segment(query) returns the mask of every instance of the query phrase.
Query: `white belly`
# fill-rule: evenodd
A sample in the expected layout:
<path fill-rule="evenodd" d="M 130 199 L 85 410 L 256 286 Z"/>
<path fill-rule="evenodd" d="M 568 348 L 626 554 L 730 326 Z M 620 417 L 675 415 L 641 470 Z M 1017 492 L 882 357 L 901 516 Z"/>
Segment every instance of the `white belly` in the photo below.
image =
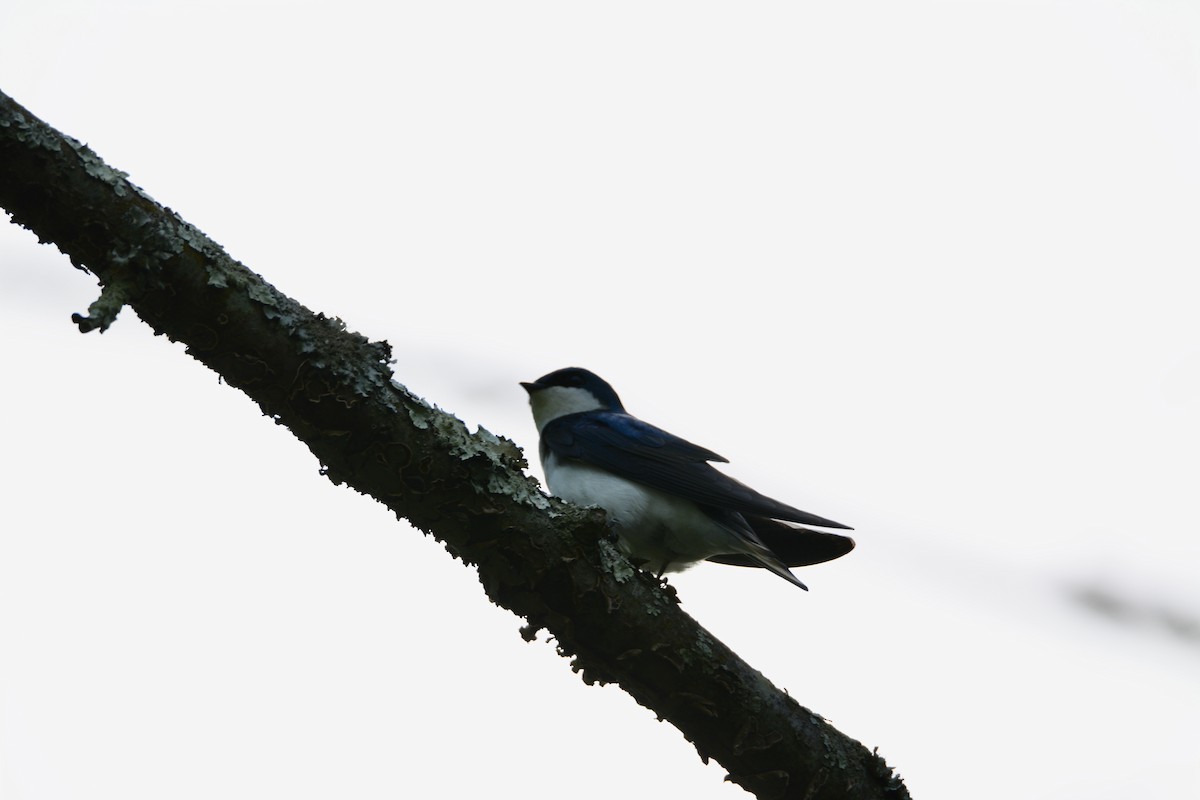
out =
<path fill-rule="evenodd" d="M 692 502 L 575 461 L 561 460 L 550 453 L 543 464 L 549 488 L 554 495 L 581 506 L 599 506 L 605 510 L 622 547 L 639 566 L 651 572 L 680 571 L 713 555 L 741 552 L 746 547 L 738 535 L 715 522 Z"/>

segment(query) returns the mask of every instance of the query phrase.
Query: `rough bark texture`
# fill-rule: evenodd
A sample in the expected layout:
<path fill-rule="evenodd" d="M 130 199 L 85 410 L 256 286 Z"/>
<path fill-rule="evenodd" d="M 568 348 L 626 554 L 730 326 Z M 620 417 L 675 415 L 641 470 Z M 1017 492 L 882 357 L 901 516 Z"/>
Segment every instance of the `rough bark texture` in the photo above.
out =
<path fill-rule="evenodd" d="M 524 635 L 547 629 L 587 682 L 613 682 L 684 733 L 704 759 L 715 758 L 738 784 L 762 798 L 907 798 L 907 789 L 883 760 L 772 685 L 681 610 L 672 591 L 630 565 L 607 540 L 602 515 L 548 499 L 524 472 L 524 456 L 511 442 L 482 431 L 471 435 L 460 421 L 426 404 L 391 379 L 388 346 L 346 330 L 338 319 L 311 312 L 226 255 L 213 241 L 144 194 L 80 143 L 57 132 L 0 93 L 0 203 L 17 222 L 60 248 L 76 266 L 94 273 L 104 289 L 86 316 L 72 317 L 83 331 L 106 328 L 127 304 L 156 332 L 187 345 L 187 352 L 251 398 L 309 447 L 332 480 L 371 496 L 442 541 L 450 552 L 476 568 L 491 600 L 528 620 Z"/>

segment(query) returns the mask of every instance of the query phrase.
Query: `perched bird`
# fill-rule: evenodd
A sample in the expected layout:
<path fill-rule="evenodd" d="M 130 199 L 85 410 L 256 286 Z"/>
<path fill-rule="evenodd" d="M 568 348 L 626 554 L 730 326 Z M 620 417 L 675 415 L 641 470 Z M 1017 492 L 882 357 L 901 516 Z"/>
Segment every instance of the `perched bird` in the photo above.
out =
<path fill-rule="evenodd" d="M 607 382 L 588 370 L 573 367 L 557 370 L 523 386 L 528 392 L 534 420 L 540 435 L 540 456 L 551 493 L 581 506 L 603 507 L 624 551 L 643 568 L 658 574 L 682 570 L 701 560 L 765 568 L 807 591 L 787 567 L 819 563 L 843 556 L 855 547 L 852 538 L 786 524 L 793 523 L 848 530 L 848 526 L 811 514 L 765 496 L 715 469 L 708 462 L 727 462 L 723 457 L 627 414 L 617 394 Z"/>

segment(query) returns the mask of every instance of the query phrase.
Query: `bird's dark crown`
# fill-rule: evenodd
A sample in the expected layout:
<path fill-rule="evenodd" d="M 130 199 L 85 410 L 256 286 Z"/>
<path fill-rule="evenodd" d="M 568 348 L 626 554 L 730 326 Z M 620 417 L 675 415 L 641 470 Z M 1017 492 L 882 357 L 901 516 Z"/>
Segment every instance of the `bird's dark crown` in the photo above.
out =
<path fill-rule="evenodd" d="M 617 394 L 609 384 L 591 371 L 576 367 L 569 367 L 554 371 L 543 376 L 532 383 L 523 384 L 528 391 L 532 393 L 539 390 L 554 387 L 578 388 L 590 392 L 608 410 L 624 411 L 623 406 Z"/>

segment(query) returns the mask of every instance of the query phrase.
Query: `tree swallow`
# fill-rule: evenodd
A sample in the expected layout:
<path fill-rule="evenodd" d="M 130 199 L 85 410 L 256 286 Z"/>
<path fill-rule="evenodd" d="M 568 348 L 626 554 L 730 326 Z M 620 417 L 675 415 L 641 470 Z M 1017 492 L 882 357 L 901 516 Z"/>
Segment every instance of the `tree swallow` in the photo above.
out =
<path fill-rule="evenodd" d="M 640 566 L 659 575 L 669 571 L 680 571 L 703 559 L 721 563 L 765 568 L 807 591 L 807 587 L 787 568 L 824 562 L 844 555 L 854 548 L 853 538 L 786 524 L 790 522 L 842 530 L 850 527 L 800 510 L 767 497 L 715 469 L 708 462 L 728 462 L 721 456 L 629 415 L 611 386 L 591 371 L 575 367 L 556 370 L 532 382 L 524 382 L 540 437 L 540 457 L 550 492 L 577 505 L 603 507 L 624 551 Z"/>

